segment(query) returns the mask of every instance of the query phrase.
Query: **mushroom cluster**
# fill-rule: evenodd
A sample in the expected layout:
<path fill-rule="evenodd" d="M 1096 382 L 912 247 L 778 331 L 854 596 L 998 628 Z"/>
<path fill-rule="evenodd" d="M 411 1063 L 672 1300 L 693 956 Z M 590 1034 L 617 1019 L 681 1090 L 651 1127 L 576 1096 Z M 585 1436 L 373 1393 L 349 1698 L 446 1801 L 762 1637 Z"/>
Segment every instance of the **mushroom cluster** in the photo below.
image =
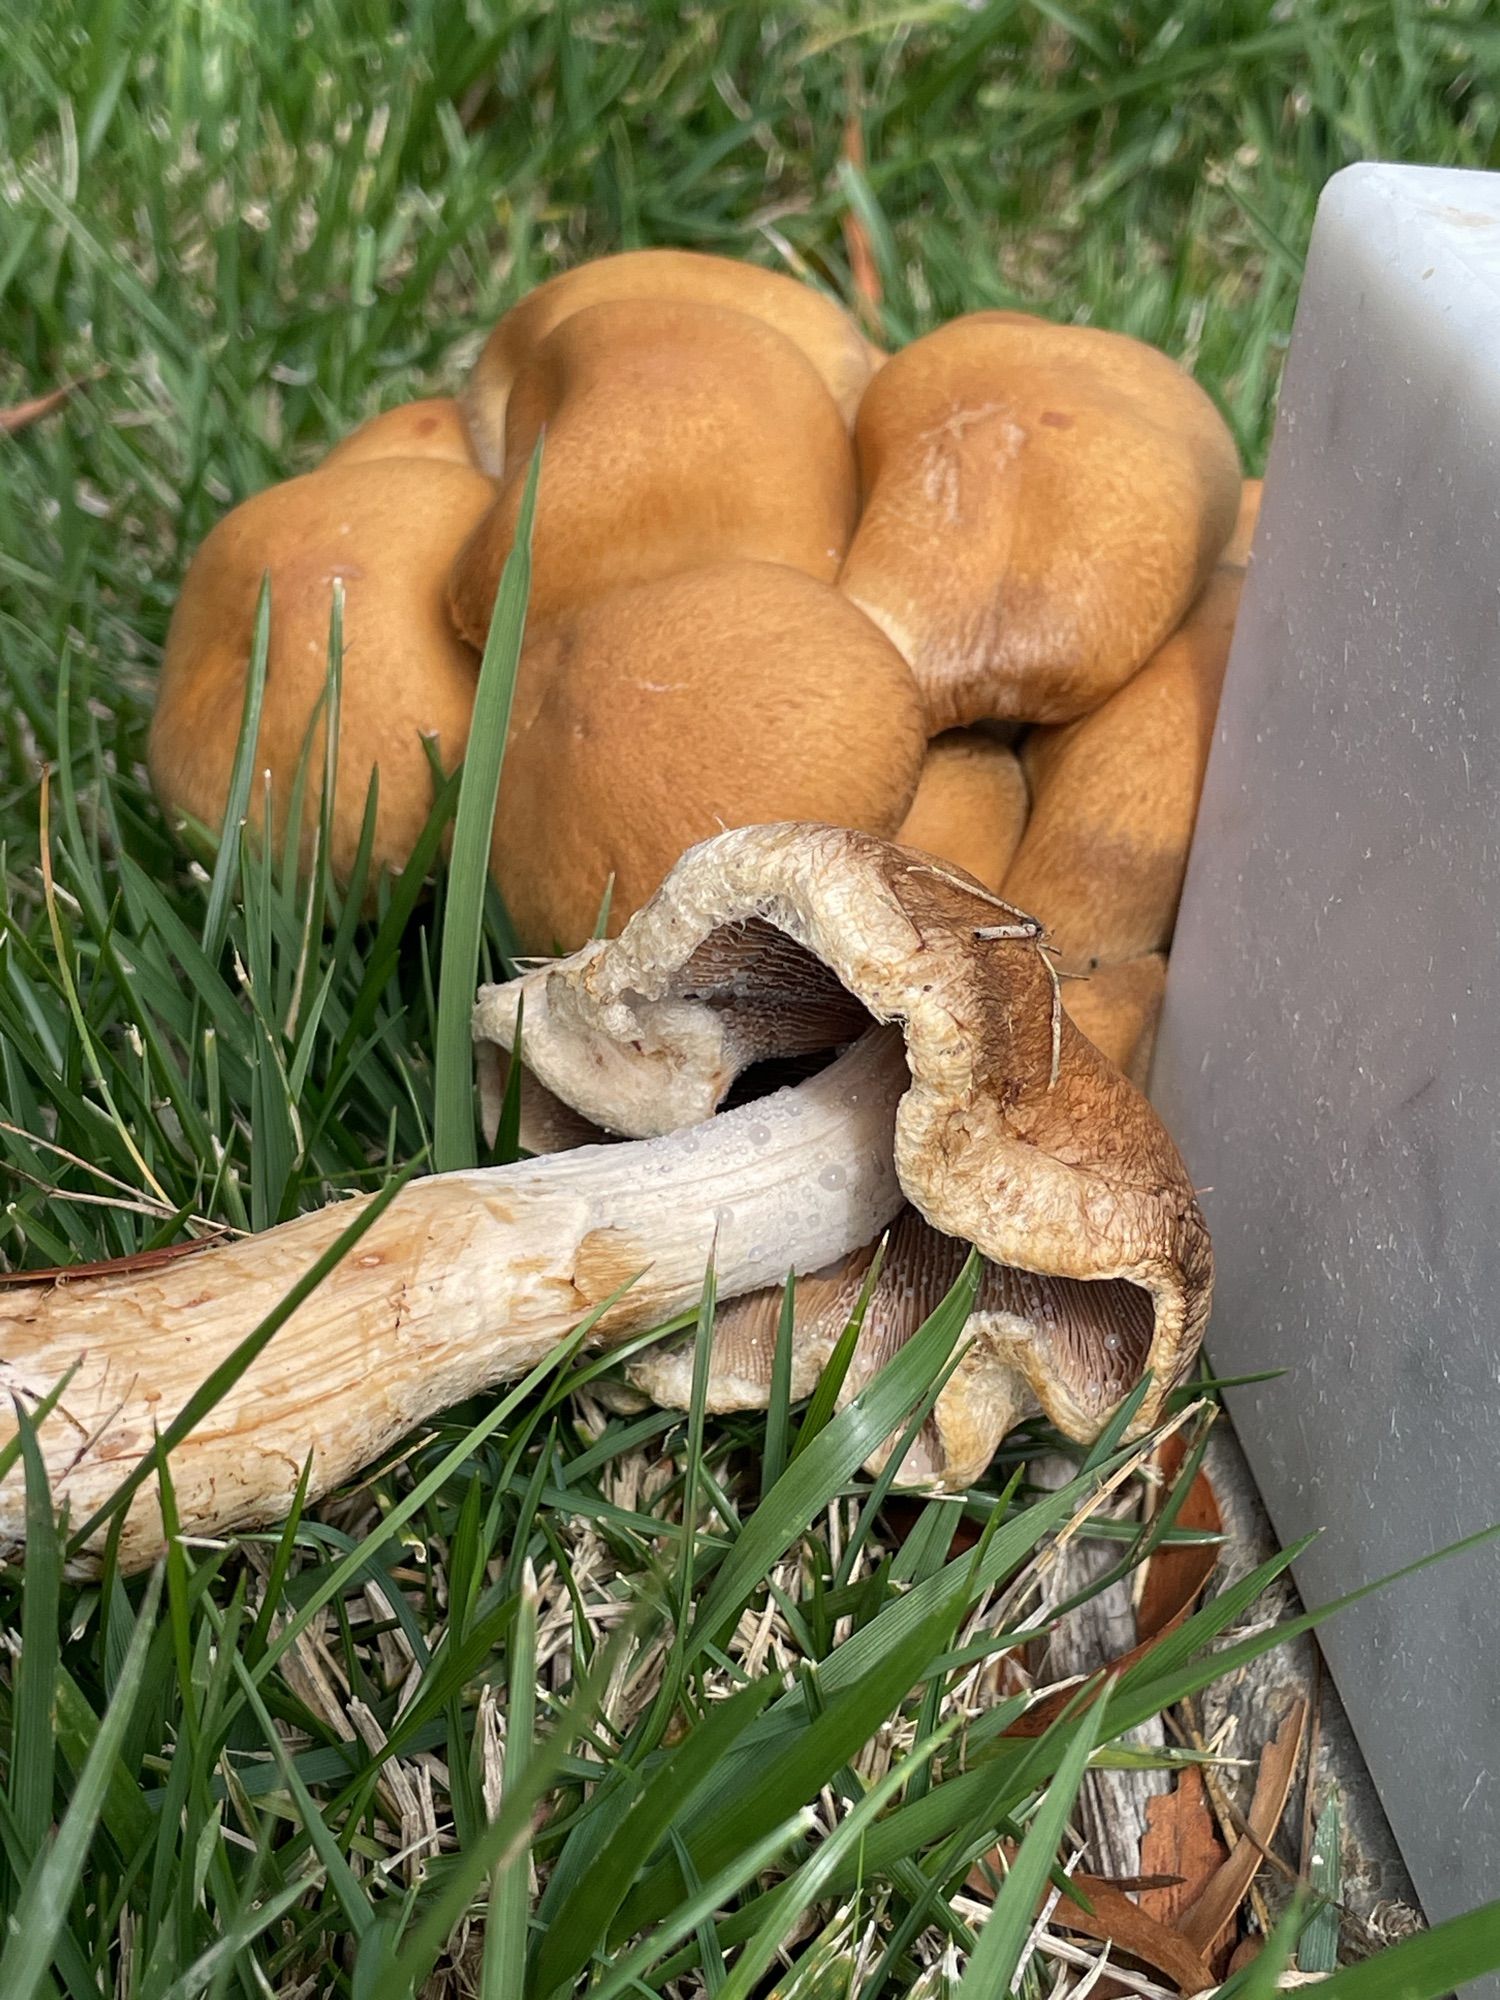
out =
<path fill-rule="evenodd" d="M 795 279 L 715 256 L 654 249 L 599 259 L 541 284 L 502 318 L 457 401 L 433 399 L 386 411 L 336 446 L 312 473 L 251 498 L 214 529 L 190 567 L 169 635 L 150 747 L 152 777 L 168 810 L 216 826 L 226 804 L 260 578 L 272 581 L 271 651 L 252 812 L 281 817 L 300 796 L 310 840 L 318 787 L 295 782 L 309 740 L 317 773 L 332 587 L 342 582 L 344 659 L 332 865 L 353 866 L 370 778 L 379 773 L 374 867 L 403 864 L 432 806 L 434 760 L 450 769 L 463 755 L 477 671 L 535 442 L 545 433 L 528 617 L 492 844 L 492 872 L 527 952 L 568 952 L 640 909 L 687 847 L 727 827 L 812 819 L 889 838 L 938 856 L 1044 922 L 1060 952 L 1069 1012 L 1138 1075 L 1162 976 L 1254 506 L 1225 423 L 1189 375 L 1161 352 L 1123 335 L 996 310 L 966 314 L 887 358 L 833 300 Z"/>
<path fill-rule="evenodd" d="M 271 639 L 254 804 L 283 839 L 293 798 L 315 826 L 322 718 L 331 602 L 343 586 L 343 669 L 331 865 L 348 875 L 376 774 L 375 866 L 401 867 L 431 811 L 435 768 L 462 758 L 479 665 L 535 444 L 546 433 L 532 541 L 532 587 L 491 850 L 492 872 L 536 971 L 481 995 L 475 1023 L 489 1112 L 519 1036 L 527 1165 L 496 1184 L 423 1184 L 341 1289 L 351 1295 L 308 1348 L 323 1371 L 385 1341 L 394 1278 L 405 1315 L 448 1298 L 416 1383 L 410 1321 L 382 1408 L 313 1441 L 296 1341 L 280 1464 L 315 1451 L 333 1479 L 438 1400 L 502 1373 L 526 1361 L 625 1278 L 649 1274 L 603 1328 L 629 1330 L 682 1302 L 713 1245 L 722 1295 L 708 1394 L 716 1409 L 765 1402 L 780 1279 L 797 1272 L 794 1386 L 812 1380 L 889 1240 L 845 1393 L 851 1393 L 938 1300 L 972 1244 L 985 1254 L 972 1342 L 902 1470 L 951 1485 L 974 1478 L 1017 1417 L 1040 1409 L 1074 1438 L 1091 1437 L 1148 1370 L 1147 1421 L 1197 1349 L 1212 1282 L 1207 1238 L 1179 1157 L 1136 1088 L 1146 1061 L 1258 495 L 1211 400 L 1168 357 L 1126 336 L 994 310 L 969 314 L 886 357 L 829 298 L 789 278 L 710 256 L 651 250 L 589 263 L 537 288 L 499 322 L 459 399 L 415 402 L 367 422 L 311 472 L 246 501 L 212 532 L 190 567 L 169 634 L 149 759 L 167 808 L 213 827 L 224 814 L 262 576 L 272 583 Z M 217 1352 L 246 1311 L 223 1251 L 214 1283 L 183 1279 L 168 1371 Z M 0 1349 L 34 1393 L 68 1314 L 40 1302 Z M 631 1364 L 635 1385 L 668 1404 L 687 1397 L 691 1355 L 666 1349 Z M 289 1255 L 316 1254 L 334 1225 L 309 1218 L 279 1233 Z M 109 1374 L 107 1325 L 130 1325 L 129 1301 L 111 1292 L 94 1333 Z M 264 1518 L 275 1479 L 235 1505 L 235 1518 Z M 88 1431 L 86 1369 L 67 1407 Z M 260 1383 L 257 1421 L 271 1422 L 279 1392 Z"/>

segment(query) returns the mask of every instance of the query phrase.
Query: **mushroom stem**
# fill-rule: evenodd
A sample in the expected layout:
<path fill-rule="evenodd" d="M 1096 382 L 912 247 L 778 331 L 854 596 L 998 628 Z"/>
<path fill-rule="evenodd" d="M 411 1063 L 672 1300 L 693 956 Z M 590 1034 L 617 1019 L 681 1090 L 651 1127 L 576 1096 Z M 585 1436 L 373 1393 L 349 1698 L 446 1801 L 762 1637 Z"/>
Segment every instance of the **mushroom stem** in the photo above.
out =
<path fill-rule="evenodd" d="M 183 1533 L 209 1535 L 282 1517 L 311 1453 L 310 1498 L 329 1491 L 442 1407 L 529 1369 L 619 1287 L 637 1281 L 597 1322 L 601 1345 L 657 1324 L 696 1299 L 711 1255 L 724 1298 L 822 1267 L 878 1235 L 903 1205 L 892 1157 L 895 1109 L 910 1080 L 898 1031 L 873 1029 L 817 1076 L 665 1138 L 589 1147 L 505 1167 L 433 1176 L 404 1190 L 173 1455 L 173 1483 Z M 243 1241 L 152 1270 L 0 1290 L 0 1393 L 32 1408 L 73 1368 L 60 1400 L 41 1425 L 41 1442 L 55 1502 L 83 1521 L 139 1463 L 190 1396 L 353 1220 L 361 1204 L 344 1201 Z M 154 1480 L 132 1502 L 121 1553 L 132 1567 L 153 1559 L 163 1542 Z M 0 1551 L 23 1543 L 26 1498 L 18 1470 L 0 1486 Z"/>

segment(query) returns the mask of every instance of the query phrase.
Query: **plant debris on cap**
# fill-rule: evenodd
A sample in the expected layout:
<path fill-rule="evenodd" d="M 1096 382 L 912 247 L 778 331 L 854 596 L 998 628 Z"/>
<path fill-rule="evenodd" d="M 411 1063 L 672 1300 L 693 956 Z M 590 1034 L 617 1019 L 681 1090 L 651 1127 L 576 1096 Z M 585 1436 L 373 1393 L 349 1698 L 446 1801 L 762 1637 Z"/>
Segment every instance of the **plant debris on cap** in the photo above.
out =
<path fill-rule="evenodd" d="M 507 410 L 505 475 L 493 509 L 474 531 L 455 564 L 450 602 L 458 628 L 477 645 L 487 634 L 502 568 L 513 542 L 530 457 L 540 434 L 546 435 L 533 538 L 530 616 L 542 619 L 613 589 L 731 558 L 781 562 L 830 583 L 837 576 L 854 524 L 857 496 L 854 456 L 845 426 L 817 371 L 794 343 L 763 321 L 729 308 L 687 302 L 621 301 L 572 312 L 522 363 L 510 391 Z"/>
<path fill-rule="evenodd" d="M 967 1356 L 944 1391 L 908 1472 L 957 1484 L 975 1477 L 1013 1422 L 1039 1408 L 1072 1437 L 1091 1438 L 1148 1368 L 1153 1380 L 1138 1421 L 1149 1424 L 1195 1355 L 1209 1308 L 1212 1263 L 1206 1230 L 1182 1162 L 1150 1105 L 1063 1015 L 1037 926 L 1014 921 L 980 885 L 939 863 L 850 831 L 790 824 L 730 832 L 690 852 L 619 938 L 480 994 L 475 1033 L 494 1048 L 481 1081 L 492 1115 L 499 1086 L 498 1053 L 512 1049 L 520 1020 L 524 1061 L 545 1089 L 608 1133 L 656 1134 L 709 1118 L 752 1064 L 853 1040 L 863 1019 L 900 1024 L 912 1080 L 895 1113 L 894 1166 L 914 1218 L 893 1243 L 867 1325 L 863 1374 L 937 1302 L 971 1244 L 988 1260 Z M 859 1269 L 845 1264 L 815 1288 L 816 1324 L 799 1315 L 799 1343 L 825 1353 L 859 1287 Z M 745 1314 L 732 1315 L 721 1361 L 726 1395 L 743 1402 L 756 1348 L 735 1338 Z M 761 1339 L 762 1391 L 769 1391 L 769 1353 Z"/>
<path fill-rule="evenodd" d="M 883 357 L 866 343 L 854 321 L 833 298 L 793 278 L 733 259 L 680 250 L 650 248 L 593 260 L 537 286 L 504 316 L 489 338 L 471 374 L 463 400 L 480 464 L 496 475 L 515 462 L 507 453 L 507 404 L 514 378 L 538 346 L 570 315 L 594 305 L 624 300 L 664 304 L 675 301 L 727 308 L 764 322 L 798 347 L 818 373 L 846 423 L 851 424 L 867 380 Z"/>
<path fill-rule="evenodd" d="M 1166 355 L 1124 335 L 1006 312 L 978 312 L 953 321 L 898 352 L 876 375 L 860 407 L 856 433 L 865 505 L 840 581 L 897 642 L 922 686 L 932 732 L 986 718 L 1063 722 L 1086 712 L 1124 682 L 1179 622 L 1231 531 L 1239 495 L 1239 467 L 1231 435 L 1207 395 Z"/>

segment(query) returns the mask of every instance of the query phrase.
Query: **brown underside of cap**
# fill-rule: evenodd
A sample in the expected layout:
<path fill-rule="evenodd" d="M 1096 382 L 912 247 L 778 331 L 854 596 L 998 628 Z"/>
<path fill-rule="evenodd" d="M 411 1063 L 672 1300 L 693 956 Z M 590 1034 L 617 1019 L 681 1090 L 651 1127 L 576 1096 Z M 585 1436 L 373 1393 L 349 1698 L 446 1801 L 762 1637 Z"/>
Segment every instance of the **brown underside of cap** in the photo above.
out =
<path fill-rule="evenodd" d="M 612 1131 L 655 1131 L 666 1107 L 686 1123 L 722 1101 L 736 1070 L 724 1017 L 754 988 L 767 925 L 823 965 L 876 1021 L 900 1021 L 913 1082 L 896 1113 L 896 1167 L 909 1200 L 940 1235 L 977 1246 L 989 1261 L 1044 1280 L 1136 1286 L 1149 1300 L 1152 1325 L 1145 1358 L 1156 1382 L 1141 1419 L 1147 1421 L 1195 1354 L 1209 1306 L 1212 1265 L 1206 1232 L 1182 1161 L 1148 1103 L 1056 1008 L 1054 982 L 1035 942 L 984 935 L 1008 919 L 981 887 L 950 869 L 874 839 L 824 826 L 782 825 L 726 834 L 690 852 L 619 938 L 482 998 L 480 1016 L 498 1040 L 513 1032 L 516 994 L 526 990 L 526 1055 L 550 1088 Z M 1074 1435 L 1090 1435 L 1100 1421 L 1099 1374 L 1085 1382 L 1058 1363 L 1030 1371 L 1041 1345 L 1002 1295 L 984 1368 L 994 1409 L 1017 1371 L 1051 1417 Z M 1068 1319 L 1055 1302 L 1039 1309 L 1055 1328 Z"/>

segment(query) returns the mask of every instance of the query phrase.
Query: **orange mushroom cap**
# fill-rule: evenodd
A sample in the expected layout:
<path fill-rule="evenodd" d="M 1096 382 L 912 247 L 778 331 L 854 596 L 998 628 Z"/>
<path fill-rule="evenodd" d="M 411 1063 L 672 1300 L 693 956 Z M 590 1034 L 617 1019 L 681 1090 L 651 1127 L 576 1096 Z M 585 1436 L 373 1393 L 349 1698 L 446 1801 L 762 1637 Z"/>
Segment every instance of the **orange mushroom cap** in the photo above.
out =
<path fill-rule="evenodd" d="M 978 730 L 950 731 L 929 743 L 913 802 L 895 838 L 903 846 L 916 848 L 952 864 L 993 891 L 998 891 L 1024 829 L 1028 808 L 1027 781 L 1015 753 L 1007 745 Z"/>
<path fill-rule="evenodd" d="M 854 321 L 833 299 L 791 277 L 732 259 L 678 250 L 641 250 L 596 260 L 561 274 L 533 290 L 501 319 L 478 359 L 463 398 L 481 464 L 495 474 L 514 465 L 507 456 L 506 403 L 515 377 L 541 342 L 571 314 L 597 304 L 627 300 L 657 303 L 686 302 L 731 309 L 765 322 L 799 348 L 819 374 L 846 423 L 850 425 L 872 366 L 866 343 Z"/>
<path fill-rule="evenodd" d="M 305 799 L 303 851 L 311 840 L 321 790 L 323 721 L 317 712 L 325 691 L 334 585 L 343 584 L 343 670 L 331 860 L 336 876 L 346 880 L 357 853 L 371 774 L 379 770 L 379 791 L 372 868 L 404 866 L 430 812 L 433 786 L 423 735 L 435 736 L 443 764 L 456 764 L 466 744 L 478 659 L 453 631 L 445 609 L 445 579 L 458 545 L 492 499 L 493 487 L 477 470 L 433 460 L 393 458 L 340 463 L 278 485 L 244 502 L 215 527 L 192 560 L 169 629 L 149 745 L 151 779 L 165 807 L 218 829 L 227 803 L 262 577 L 270 574 L 270 647 L 255 770 L 270 773 L 274 832 L 280 839 L 309 729 L 314 728 Z M 251 791 L 251 822 L 263 820 L 263 785 Z"/>
<path fill-rule="evenodd" d="M 332 447 L 317 469 L 377 459 L 400 458 L 434 459 L 470 467 L 477 465 L 460 405 L 455 398 L 430 397 L 397 405 L 364 422 Z"/>
<path fill-rule="evenodd" d="M 848 543 L 857 504 L 853 452 L 837 410 L 807 357 L 775 329 L 742 313 L 703 304 L 629 301 L 586 307 L 570 315 L 525 361 L 512 386 L 507 417 L 507 475 L 493 509 L 467 543 L 454 570 L 451 603 L 459 630 L 482 645 L 505 559 L 512 545 L 531 451 L 545 426 L 546 440 L 533 535 L 531 612 L 541 619 L 609 589 L 732 558 L 781 563 L 832 582 Z"/>
<path fill-rule="evenodd" d="M 930 731 L 990 718 L 1058 722 L 1083 714 L 1121 685 L 1179 623 L 1230 533 L 1240 492 L 1234 441 L 1207 395 L 1167 355 L 1123 335 L 1005 312 L 980 312 L 955 320 L 896 354 L 875 376 L 861 404 L 856 435 L 866 504 L 841 577 L 842 588 L 886 630 L 910 662 L 926 700 Z"/>
<path fill-rule="evenodd" d="M 493 838 L 492 870 L 527 950 L 575 949 L 590 936 L 611 882 L 609 929 L 616 932 L 690 845 L 722 829 L 800 817 L 889 835 L 899 824 L 912 798 L 925 747 L 917 692 L 904 663 L 880 632 L 834 589 L 783 565 L 732 562 L 621 590 L 532 629 L 524 650 Z"/>
<path fill-rule="evenodd" d="M 1045 923 L 1067 969 L 1086 970 L 1159 949 L 1170 942 L 1245 571 L 1241 564 L 1221 562 L 1181 626 L 1138 673 L 1094 712 L 1069 725 L 1031 731 L 1020 750 L 1034 800 L 1030 819 L 1005 881 L 1005 895 Z M 1247 544 L 1259 491 L 1254 482 L 1237 539 Z"/>

